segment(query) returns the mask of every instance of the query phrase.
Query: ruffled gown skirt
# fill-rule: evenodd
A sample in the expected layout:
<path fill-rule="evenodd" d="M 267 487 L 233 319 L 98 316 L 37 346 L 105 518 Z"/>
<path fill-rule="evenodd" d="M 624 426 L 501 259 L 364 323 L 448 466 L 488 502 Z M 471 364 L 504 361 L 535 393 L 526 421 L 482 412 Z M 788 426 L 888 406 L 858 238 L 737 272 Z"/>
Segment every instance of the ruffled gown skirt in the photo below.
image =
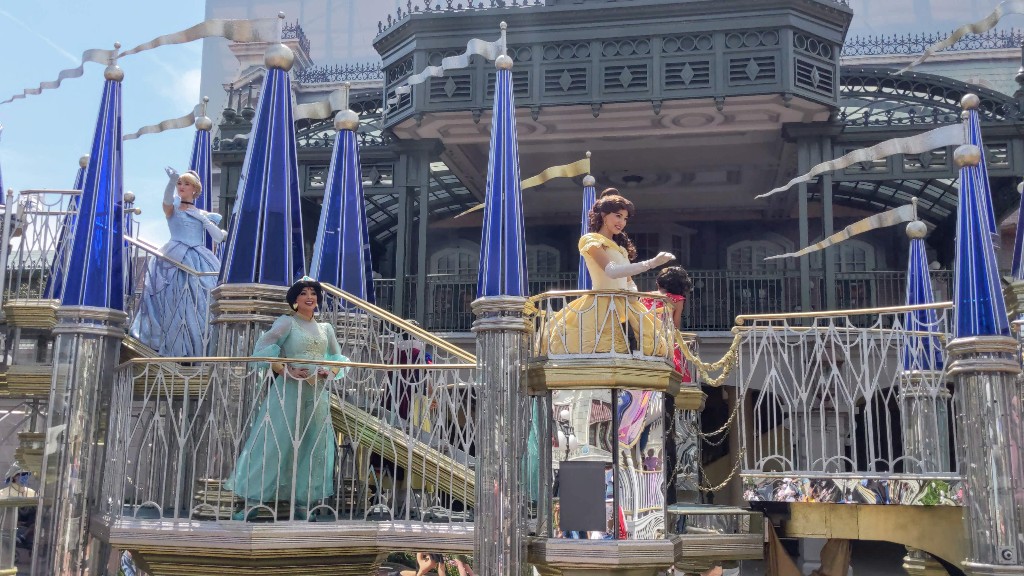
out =
<path fill-rule="evenodd" d="M 307 506 L 330 496 L 334 491 L 333 475 L 335 464 L 335 435 L 330 415 L 330 393 L 322 381 L 315 384 L 278 377 L 270 387 L 252 422 L 252 428 L 227 485 L 234 493 L 251 501 L 267 502 L 278 501 L 291 501 L 300 506 Z"/>
<path fill-rule="evenodd" d="M 165 357 L 190 357 L 207 355 L 208 348 L 203 339 L 208 320 L 209 292 L 217 285 L 217 275 L 195 276 L 159 258 L 150 258 L 145 279 L 145 285 L 136 316 L 131 328 L 131 335 Z M 167 258 L 200 272 L 215 273 L 219 271 L 221 261 L 203 245 L 193 246 L 176 240 L 172 240 L 160 249 Z"/>

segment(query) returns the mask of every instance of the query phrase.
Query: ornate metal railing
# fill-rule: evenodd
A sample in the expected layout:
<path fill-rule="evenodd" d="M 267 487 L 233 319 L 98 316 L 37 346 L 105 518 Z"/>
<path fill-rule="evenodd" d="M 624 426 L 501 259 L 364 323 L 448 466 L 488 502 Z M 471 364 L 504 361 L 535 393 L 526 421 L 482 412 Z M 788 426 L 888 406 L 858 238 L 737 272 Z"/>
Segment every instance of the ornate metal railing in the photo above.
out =
<path fill-rule="evenodd" d="M 898 307 L 818 313 L 749 316 L 737 318 L 739 343 L 738 398 L 749 398 L 753 405 L 739 414 L 744 457 L 742 472 L 747 500 L 806 501 L 877 504 L 962 504 L 962 491 L 955 452 L 957 406 L 943 368 L 952 315 L 949 302 L 925 307 Z"/>
<path fill-rule="evenodd" d="M 324 300 L 321 305 L 321 319 L 334 325 L 344 354 L 352 360 L 366 363 L 407 364 L 411 356 L 422 357 L 422 361 L 434 364 L 476 363 L 475 356 L 424 329 L 392 314 L 386 310 L 362 300 L 329 285 L 324 285 Z"/>
<path fill-rule="evenodd" d="M 298 20 L 293 23 L 284 23 L 282 26 L 282 34 L 281 38 L 284 40 L 291 39 L 297 40 L 300 48 L 309 56 L 311 47 L 310 42 Z"/>
<path fill-rule="evenodd" d="M 476 364 L 430 364 L 422 357 L 403 364 L 339 363 L 283 359 L 292 369 L 308 368 L 313 376 L 307 380 L 274 376 L 264 363 L 279 359 L 241 358 L 137 359 L 121 366 L 115 379 L 108 456 L 107 493 L 115 515 L 139 519 L 258 520 L 373 520 L 468 521 L 474 504 L 474 389 L 471 378 Z M 336 379 L 331 370 L 346 371 Z"/>
<path fill-rule="evenodd" d="M 5 303 L 11 300 L 34 301 L 52 297 L 53 287 L 49 281 L 52 273 L 61 274 L 67 263 L 67 251 L 61 252 L 64 256 L 54 268 L 54 260 L 58 255 L 58 245 L 69 241 L 72 231 L 69 226 L 76 213 L 76 202 L 80 192 L 76 190 L 27 190 L 21 192 L 13 208 L 10 236 L 10 251 L 7 258 Z"/>
<path fill-rule="evenodd" d="M 385 20 L 378 22 L 378 35 L 382 34 L 407 18 L 413 13 L 424 12 L 455 12 L 509 8 L 522 8 L 545 5 L 543 0 L 485 0 L 479 0 L 475 3 L 471 0 L 462 1 L 451 0 L 407 0 L 405 8 L 397 7 L 393 17 L 390 13 Z"/>
<path fill-rule="evenodd" d="M 941 33 L 930 33 L 928 34 L 907 34 L 855 36 L 847 39 L 843 46 L 841 57 L 863 56 L 920 54 L 929 46 L 945 38 L 948 35 Z M 963 51 L 1019 48 L 1024 41 L 1024 31 L 1016 28 L 1006 30 L 991 30 L 984 33 L 966 35 L 944 51 Z"/>
<path fill-rule="evenodd" d="M 17 550 L 19 546 L 29 548 L 28 541 L 19 538 L 19 533 L 24 533 L 31 529 L 29 525 L 20 521 L 19 514 L 19 509 L 28 509 L 35 508 L 39 503 L 33 491 L 21 496 L 8 495 L 0 498 L 0 574 L 16 574 L 20 571 L 17 562 Z"/>
<path fill-rule="evenodd" d="M 295 80 L 301 83 L 308 84 L 331 83 L 351 81 L 383 80 L 384 76 L 381 62 L 370 62 L 368 63 L 344 64 L 318 66 L 303 69 L 295 75 Z"/>
<path fill-rule="evenodd" d="M 411 14 L 421 12 L 457 12 L 481 10 L 519 8 L 525 8 L 545 5 L 544 0 L 479 0 L 475 2 L 471 0 L 407 0 L 405 10 L 401 7 L 396 8 L 394 16 L 389 14 L 385 21 L 378 21 L 378 35 L 382 34 L 406 19 Z M 845 6 L 849 6 L 849 0 L 830 0 L 834 3 Z"/>
<path fill-rule="evenodd" d="M 676 329 L 664 320 L 663 312 L 645 307 L 637 293 L 623 290 L 604 291 L 553 291 L 536 296 L 532 300 L 537 309 L 533 334 L 533 358 L 631 358 L 672 364 Z M 650 294 L 645 296 L 666 307 L 670 306 L 666 298 Z"/>

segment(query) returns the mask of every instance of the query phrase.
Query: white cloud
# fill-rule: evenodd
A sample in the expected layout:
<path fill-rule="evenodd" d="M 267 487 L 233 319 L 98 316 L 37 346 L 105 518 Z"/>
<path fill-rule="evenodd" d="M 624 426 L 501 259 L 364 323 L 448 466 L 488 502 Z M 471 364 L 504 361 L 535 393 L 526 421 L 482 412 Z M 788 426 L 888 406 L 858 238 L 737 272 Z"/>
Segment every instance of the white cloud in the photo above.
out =
<path fill-rule="evenodd" d="M 172 102 L 174 111 L 170 117 L 188 113 L 194 106 L 200 102 L 200 91 L 201 69 L 197 67 L 189 69 L 183 72 L 170 72 L 168 76 L 172 81 L 162 83 L 161 91 L 165 97 Z"/>

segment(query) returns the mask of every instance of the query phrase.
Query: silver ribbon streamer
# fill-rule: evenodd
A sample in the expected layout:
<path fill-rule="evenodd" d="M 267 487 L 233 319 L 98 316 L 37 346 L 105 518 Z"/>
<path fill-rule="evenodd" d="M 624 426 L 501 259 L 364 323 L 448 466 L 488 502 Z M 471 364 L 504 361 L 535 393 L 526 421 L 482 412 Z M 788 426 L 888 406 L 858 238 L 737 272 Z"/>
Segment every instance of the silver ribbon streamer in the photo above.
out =
<path fill-rule="evenodd" d="M 207 20 L 185 30 L 161 36 L 121 53 L 119 57 L 127 56 L 164 45 L 179 44 L 210 37 L 222 37 L 235 42 L 269 42 L 278 40 L 278 18 L 264 18 L 260 19 L 239 20 L 219 19 Z"/>
<path fill-rule="evenodd" d="M 916 220 L 916 208 L 912 203 L 891 210 L 874 215 L 849 225 L 849 226 L 817 243 L 795 252 L 766 257 L 765 260 L 779 259 L 790 257 L 798 257 L 818 251 L 832 245 L 837 244 L 854 236 L 868 231 L 891 226 L 905 222 Z"/>
<path fill-rule="evenodd" d="M 177 118 L 164 120 L 157 124 L 144 126 L 135 132 L 124 135 L 122 141 L 137 139 L 144 135 L 160 133 L 164 131 L 185 128 L 193 125 L 197 117 L 202 114 L 202 104 L 197 104 L 189 114 Z"/>
<path fill-rule="evenodd" d="M 81 62 L 78 67 L 59 71 L 56 81 L 47 81 L 41 82 L 37 88 L 29 88 L 24 90 L 21 94 L 15 95 L 0 103 L 0 105 L 9 103 L 15 100 L 24 98 L 29 95 L 39 95 L 45 90 L 55 89 L 59 87 L 64 80 L 82 77 L 84 70 L 84 65 L 89 62 L 103 64 L 109 64 L 117 57 L 117 50 L 97 49 L 90 49 L 83 52 Z"/>
<path fill-rule="evenodd" d="M 405 84 L 395 89 L 395 97 L 388 99 L 387 104 L 389 106 L 396 104 L 402 95 L 411 94 L 411 86 L 425 82 L 429 77 L 441 77 L 447 71 L 469 67 L 471 55 L 478 55 L 492 61 L 497 59 L 497 57 L 505 53 L 506 47 L 506 37 L 504 31 L 498 41 L 490 42 L 475 38 L 468 41 L 466 51 L 461 54 L 444 58 L 439 66 L 429 66 L 419 73 L 409 77 Z"/>
<path fill-rule="evenodd" d="M 278 39 L 278 18 L 244 20 L 208 20 L 182 31 L 162 36 L 118 54 L 117 50 L 91 49 L 83 52 L 81 64 L 75 68 L 63 70 L 58 73 L 57 81 L 41 82 L 38 88 L 30 88 L 0 103 L 0 105 L 31 95 L 39 95 L 44 90 L 58 88 L 64 80 L 81 77 L 84 72 L 84 65 L 88 62 L 103 64 L 113 63 L 118 58 L 137 53 L 163 45 L 184 43 L 208 37 L 221 37 L 238 42 L 259 42 L 274 41 Z"/>
<path fill-rule="evenodd" d="M 938 148 L 961 145 L 966 143 L 963 124 L 951 124 L 910 137 L 890 139 L 874 146 L 853 151 L 837 159 L 818 164 L 805 174 L 790 180 L 787 184 L 755 197 L 755 199 L 761 199 L 786 190 L 795 185 L 807 182 L 820 175 L 845 168 L 857 163 L 879 160 L 897 154 L 918 154 Z"/>
<path fill-rule="evenodd" d="M 908 65 L 896 72 L 895 74 L 901 74 L 920 64 L 936 53 L 950 47 L 969 33 L 978 34 L 986 32 L 996 26 L 1003 16 L 1013 14 L 1024 14 L 1024 0 L 1004 0 L 989 14 L 984 18 L 976 22 L 964 25 L 958 28 L 948 37 L 927 47 L 922 55 Z"/>
<path fill-rule="evenodd" d="M 345 87 L 332 91 L 326 99 L 315 102 L 296 105 L 294 108 L 294 120 L 297 121 L 307 119 L 324 119 L 329 117 L 333 114 L 338 111 L 347 109 L 349 105 L 349 88 Z"/>

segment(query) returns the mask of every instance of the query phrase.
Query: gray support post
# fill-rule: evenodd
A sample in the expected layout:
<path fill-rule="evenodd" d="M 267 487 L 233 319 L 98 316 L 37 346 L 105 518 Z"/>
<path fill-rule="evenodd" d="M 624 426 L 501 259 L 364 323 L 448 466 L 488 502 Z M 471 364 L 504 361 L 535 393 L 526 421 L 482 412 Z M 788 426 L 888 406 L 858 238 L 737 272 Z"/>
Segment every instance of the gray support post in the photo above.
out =
<path fill-rule="evenodd" d="M 540 463 L 538 470 L 540 477 L 538 485 L 537 504 L 537 537 L 553 537 L 553 496 L 552 492 L 553 484 L 552 464 L 553 460 L 551 437 L 551 427 L 553 416 L 552 396 L 550 391 L 536 397 L 537 411 L 537 422 L 538 456 Z"/>
<path fill-rule="evenodd" d="M 806 183 L 800 183 L 798 187 L 799 239 L 799 246 L 809 246 L 809 241 L 808 188 Z M 810 288 L 810 264 L 808 258 L 799 258 L 800 272 L 800 301 L 801 311 L 806 312 L 811 311 Z M 798 173 L 806 173 L 809 169 L 809 151 L 805 140 L 800 140 L 798 144 Z"/>
<path fill-rule="evenodd" d="M 529 419 L 524 412 L 525 378 L 522 367 L 526 365 L 529 355 L 529 333 L 524 311 L 527 298 L 515 296 L 494 296 L 477 299 L 472 305 L 476 318 L 472 329 L 476 333 L 478 394 L 475 421 L 477 427 L 476 508 L 474 532 L 475 567 L 479 576 L 519 576 L 526 567 L 526 528 L 522 515 L 521 465 Z"/>
<path fill-rule="evenodd" d="M 417 232 L 417 255 L 416 318 L 421 325 L 426 326 L 427 260 L 427 230 L 429 215 L 429 193 L 430 183 L 429 160 L 426 152 L 420 152 L 419 157 L 418 175 L 419 197 L 419 224 Z"/>
<path fill-rule="evenodd" d="M 825 293 L 823 301 L 824 309 L 833 310 L 837 309 L 836 290 L 836 268 L 837 248 L 833 246 L 824 249 L 824 289 Z M 833 181 L 831 171 L 821 177 L 822 216 L 823 237 L 830 237 L 834 232 L 833 193 Z M 822 159 L 832 159 L 831 153 L 832 149 L 831 139 L 826 137 L 821 142 Z"/>
<path fill-rule="evenodd" d="M 1021 392 L 1018 377 L 1020 371 L 1016 339 L 1004 336 L 973 336 L 954 339 L 947 348 L 951 363 L 947 372 L 955 383 L 961 408 L 961 424 L 960 453 L 965 463 L 963 467 L 965 484 L 970 490 L 965 516 L 971 543 L 968 559 L 963 564 L 966 572 L 973 576 L 999 576 L 1024 573 L 1023 559 L 1019 557 L 1022 493 L 1019 489 L 1024 473 L 1020 453 L 1024 435 L 1020 405 Z"/>
<path fill-rule="evenodd" d="M 413 192 L 412 186 L 406 186 L 398 199 L 398 214 L 395 265 L 395 294 L 394 313 L 400 317 L 406 317 L 406 280 L 409 269 L 407 259 L 409 217 L 409 197 Z"/>
<path fill-rule="evenodd" d="M 31 574 L 38 576 L 96 575 L 106 559 L 97 541 L 90 542 L 90 518 L 99 511 L 111 388 L 127 315 L 119 311 L 81 306 L 66 306 L 57 310 L 58 324 L 53 331 L 56 337 L 54 368 L 46 430 L 47 440 L 42 466 L 37 525 Z"/>

